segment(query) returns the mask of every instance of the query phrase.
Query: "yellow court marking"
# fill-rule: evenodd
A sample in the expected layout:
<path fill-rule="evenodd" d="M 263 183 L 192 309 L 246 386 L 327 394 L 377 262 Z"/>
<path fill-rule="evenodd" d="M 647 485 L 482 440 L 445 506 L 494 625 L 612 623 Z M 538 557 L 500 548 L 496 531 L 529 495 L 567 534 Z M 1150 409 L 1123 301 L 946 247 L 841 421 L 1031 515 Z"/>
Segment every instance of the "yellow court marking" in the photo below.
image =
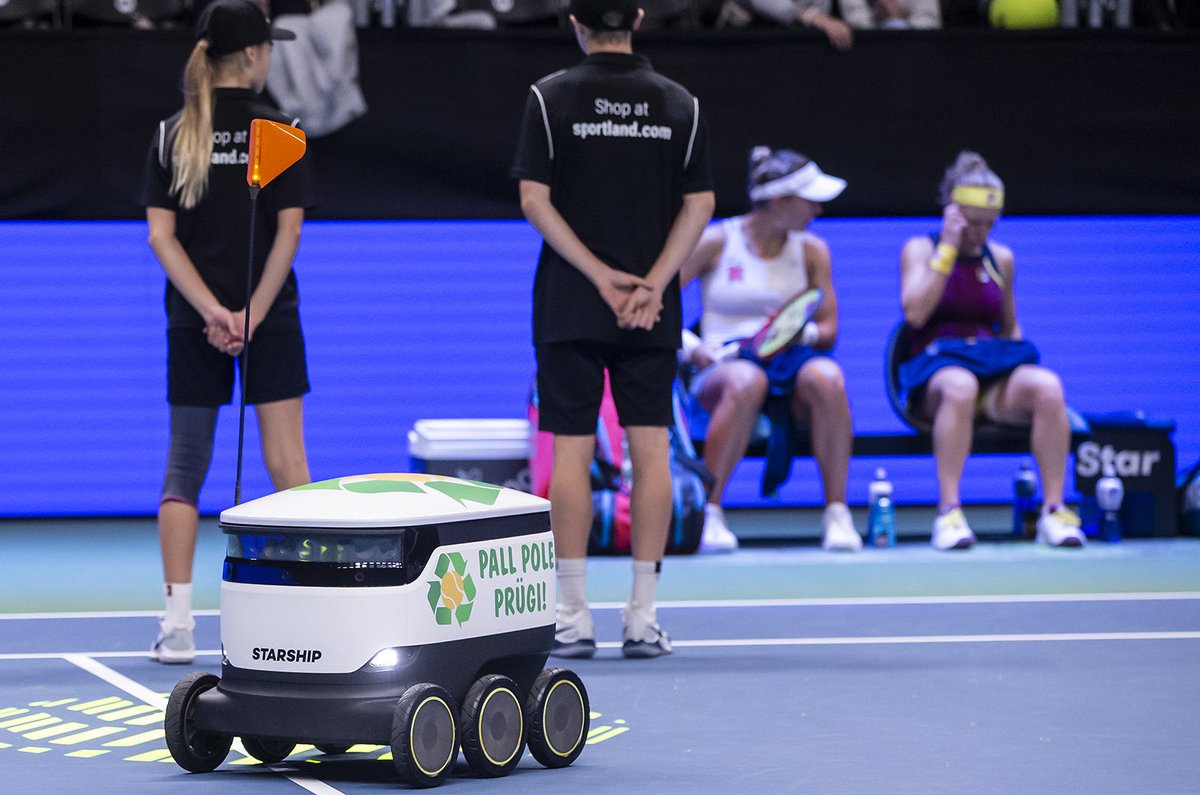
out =
<path fill-rule="evenodd" d="M 129 757 L 125 757 L 123 761 L 144 762 L 173 761 L 169 750 L 165 748 L 149 751 Z"/>
<path fill-rule="evenodd" d="M 85 742 L 102 737 L 126 731 L 125 729 L 118 727 L 102 727 L 62 737 L 51 741 L 52 743 L 66 745 L 73 745 Z"/>
<path fill-rule="evenodd" d="M 125 721 L 126 725 L 139 726 L 157 724 L 162 724 L 165 718 L 164 713 L 158 709 L 155 713 L 149 714 L 143 717 L 132 719 Z"/>
<path fill-rule="evenodd" d="M 599 727 L 598 729 L 594 729 L 589 732 L 586 744 L 591 745 L 613 738 L 630 730 L 629 727 Z"/>
<path fill-rule="evenodd" d="M 592 745 L 611 739 L 629 731 L 630 727 L 623 725 L 627 722 L 623 719 L 613 719 L 613 726 L 605 725 L 598 726 L 594 725 L 589 728 L 585 744 Z M 591 711 L 589 714 L 592 720 L 602 717 L 602 713 Z"/>
<path fill-rule="evenodd" d="M 50 742 L 48 746 L 33 745 L 17 746 L 12 743 L 0 742 L 0 749 L 12 749 L 31 754 L 42 754 L 58 750 L 65 756 L 81 759 L 91 759 L 112 753 L 112 749 L 131 750 L 149 745 L 149 749 L 121 759 L 125 761 L 174 763 L 169 750 L 164 747 L 163 712 L 160 707 L 136 703 L 118 696 L 82 701 L 77 698 L 45 699 L 31 702 L 25 707 L 0 707 L 0 730 L 5 729 L 25 740 Z M 603 713 L 591 711 L 589 717 L 592 723 L 585 742 L 591 744 L 608 741 L 630 730 L 623 719 L 612 719 L 605 724 L 596 725 Z M 377 761 L 390 762 L 394 758 L 388 746 L 374 744 L 354 744 L 347 749 L 346 754 L 368 755 Z M 256 766 L 264 764 L 247 754 L 230 760 L 227 764 L 241 766 Z M 295 758 L 315 750 L 315 745 L 298 743 L 291 756 Z M 70 719 L 84 715 L 109 724 L 98 726 Z M 311 758 L 296 759 L 312 764 L 321 764 L 322 755 L 313 754 Z M 100 747 L 78 747 L 101 739 L 108 738 Z M 129 727 L 147 727 L 142 730 L 130 731 Z M 47 708 L 57 708 L 57 716 Z M 63 710 L 75 713 L 68 717 Z"/>
<path fill-rule="evenodd" d="M 78 704 L 68 707 L 69 710 L 76 711 L 86 711 L 90 710 L 103 711 L 110 708 L 115 708 L 117 702 L 124 702 L 124 705 L 129 705 L 133 703 L 126 700 L 118 696 L 110 696 L 104 698 Z"/>
<path fill-rule="evenodd" d="M 155 729 L 121 738 L 104 743 L 104 747 L 130 747 L 163 739 L 165 735 L 164 729 Z"/>
<path fill-rule="evenodd" d="M 78 710 L 89 715 L 98 715 L 102 713 L 133 706 L 134 702 L 124 699 L 115 699 L 103 704 L 98 704 L 95 706 L 83 708 L 83 705 L 71 707 L 67 709 Z"/>
<path fill-rule="evenodd" d="M 156 713 L 161 715 L 162 711 L 156 707 L 148 705 L 136 705 L 109 713 L 105 713 L 97 716 L 101 719 L 107 721 L 113 721 L 145 715 L 148 713 Z"/>
<path fill-rule="evenodd" d="M 6 728 L 10 728 L 21 725 L 21 724 L 44 719 L 50 717 L 49 713 L 42 712 L 38 713 L 28 713 L 28 710 L 20 710 L 23 714 L 19 717 L 0 722 L 0 729 Z"/>
<path fill-rule="evenodd" d="M 23 721 L 15 726 L 9 727 L 12 732 L 18 733 L 56 724 L 61 722 L 61 719 L 53 716 L 46 716 L 46 717 L 34 720 Z"/>
<path fill-rule="evenodd" d="M 81 730 L 87 728 L 87 724 L 72 722 L 66 722 L 38 730 L 25 733 L 24 737 L 29 740 L 40 740 L 59 735 Z"/>

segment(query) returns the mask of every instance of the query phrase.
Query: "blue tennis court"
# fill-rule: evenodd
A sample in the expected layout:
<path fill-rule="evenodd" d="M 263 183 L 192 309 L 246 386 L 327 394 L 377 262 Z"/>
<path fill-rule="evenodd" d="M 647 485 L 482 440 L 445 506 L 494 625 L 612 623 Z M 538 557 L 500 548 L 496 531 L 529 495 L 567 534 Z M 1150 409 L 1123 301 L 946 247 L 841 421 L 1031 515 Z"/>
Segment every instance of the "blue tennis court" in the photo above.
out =
<path fill-rule="evenodd" d="M 474 779 L 463 760 L 445 786 L 454 791 L 500 792 L 546 786 L 612 793 L 638 787 L 670 792 L 723 792 L 761 788 L 789 792 L 1194 792 L 1200 769 L 1194 746 L 1200 723 L 1200 539 L 1166 539 L 1091 546 L 1076 552 L 996 540 L 961 555 L 938 554 L 916 541 L 855 556 L 832 556 L 805 542 L 761 542 L 725 557 L 669 558 L 664 566 L 659 621 L 673 634 L 676 652 L 656 661 L 625 661 L 618 650 L 619 612 L 628 577 L 628 559 L 594 559 L 590 584 L 601 650 L 594 660 L 570 662 L 589 688 L 594 716 L 588 745 L 573 767 L 547 771 L 527 756 L 507 779 Z M 219 671 L 219 617 L 212 604 L 198 616 L 197 643 L 202 652 L 194 666 L 165 667 L 144 657 L 154 626 L 154 593 L 141 608 L 88 612 L 88 590 L 120 591 L 120 581 L 154 580 L 142 558 L 118 571 L 100 554 L 100 571 L 86 571 L 54 609 L 14 608 L 13 587 L 0 586 L 0 761 L 12 790 L 127 792 L 183 786 L 192 791 L 355 793 L 402 787 L 383 746 L 357 746 L 335 757 L 301 745 L 285 762 L 267 767 L 235 749 L 217 772 L 188 775 L 171 760 L 162 736 L 162 707 L 173 684 L 189 670 Z M 55 543 L 41 543 L 41 557 L 17 548 L 23 526 L 0 536 L 8 554 L 19 550 L 35 571 L 53 572 Z M 84 523 L 34 523 L 44 541 L 80 542 Z M 145 530 L 145 520 L 111 520 L 92 542 L 128 535 L 130 547 Z M 198 572 L 221 553 L 208 532 L 198 556 Z"/>

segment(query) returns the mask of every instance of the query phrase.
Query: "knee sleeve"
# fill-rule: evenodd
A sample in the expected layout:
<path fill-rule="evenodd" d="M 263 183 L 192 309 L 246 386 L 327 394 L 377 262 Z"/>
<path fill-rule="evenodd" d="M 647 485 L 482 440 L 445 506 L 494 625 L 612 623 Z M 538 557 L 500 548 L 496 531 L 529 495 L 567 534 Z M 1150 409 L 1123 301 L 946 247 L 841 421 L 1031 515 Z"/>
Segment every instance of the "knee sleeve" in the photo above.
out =
<path fill-rule="evenodd" d="M 214 435 L 218 411 L 217 407 L 177 406 L 172 405 L 171 410 L 169 451 L 161 498 L 163 502 L 171 500 L 197 505 L 199 494 L 211 462 Z"/>

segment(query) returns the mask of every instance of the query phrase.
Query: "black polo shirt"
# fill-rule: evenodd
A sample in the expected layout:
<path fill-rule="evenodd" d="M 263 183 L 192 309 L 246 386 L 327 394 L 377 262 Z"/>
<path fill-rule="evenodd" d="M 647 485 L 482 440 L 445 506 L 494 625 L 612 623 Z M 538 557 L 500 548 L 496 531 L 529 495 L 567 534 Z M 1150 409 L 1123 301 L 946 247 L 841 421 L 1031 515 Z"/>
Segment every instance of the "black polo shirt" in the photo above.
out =
<path fill-rule="evenodd" d="M 295 122 L 250 89 L 216 88 L 213 124 L 214 145 L 207 189 L 196 207 L 183 210 L 169 190 L 171 182 L 171 132 L 179 114 L 160 123 L 147 155 L 142 205 L 163 208 L 176 212 L 176 235 L 204 281 L 222 305 L 235 311 L 246 306 L 246 272 L 249 250 L 250 199 L 246 176 L 248 159 L 250 122 L 258 117 L 287 124 Z M 253 283 L 258 285 L 277 229 L 277 215 L 280 210 L 295 207 L 311 208 L 315 204 L 307 157 L 303 157 L 259 192 L 255 217 Z M 291 271 L 261 326 L 265 330 L 293 327 L 299 324 L 297 279 Z M 169 327 L 203 327 L 203 319 L 168 280 L 165 301 Z"/>
<path fill-rule="evenodd" d="M 647 59 L 633 54 L 594 53 L 577 66 L 546 76 L 530 87 L 512 176 L 549 185 L 551 202 L 593 254 L 614 268 L 645 276 L 661 252 L 685 194 L 711 190 L 706 130 L 697 99 L 681 86 L 655 72 Z M 681 313 L 678 280 L 674 280 L 664 293 L 662 319 L 652 330 L 623 330 L 590 281 L 549 246 L 543 243 L 535 279 L 533 331 L 535 344 L 574 340 L 597 340 L 644 347 L 678 348 L 680 340 Z"/>

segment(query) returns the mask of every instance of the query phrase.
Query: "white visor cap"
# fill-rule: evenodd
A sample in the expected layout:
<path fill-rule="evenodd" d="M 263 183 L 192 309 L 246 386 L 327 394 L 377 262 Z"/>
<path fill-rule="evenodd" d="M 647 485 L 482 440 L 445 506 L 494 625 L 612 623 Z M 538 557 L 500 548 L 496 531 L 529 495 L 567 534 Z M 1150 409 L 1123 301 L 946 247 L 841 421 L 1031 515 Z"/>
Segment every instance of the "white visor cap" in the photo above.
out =
<path fill-rule="evenodd" d="M 845 188 L 847 184 L 845 180 L 825 174 L 815 162 L 811 161 L 804 166 L 778 179 L 754 187 L 749 193 L 752 201 L 761 201 L 784 196 L 796 196 L 815 202 L 825 202 L 836 198 Z"/>

